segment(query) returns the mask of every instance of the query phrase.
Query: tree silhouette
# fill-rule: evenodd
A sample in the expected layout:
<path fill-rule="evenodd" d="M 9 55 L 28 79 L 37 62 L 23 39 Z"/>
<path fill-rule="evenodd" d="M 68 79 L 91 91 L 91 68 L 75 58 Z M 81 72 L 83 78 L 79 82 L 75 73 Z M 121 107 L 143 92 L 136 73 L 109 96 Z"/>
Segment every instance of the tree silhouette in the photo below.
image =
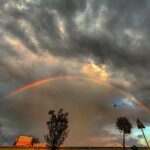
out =
<path fill-rule="evenodd" d="M 68 135 L 69 130 L 68 129 L 68 113 L 63 113 L 63 109 L 60 109 L 56 115 L 54 110 L 50 110 L 49 113 L 49 119 L 50 119 L 47 123 L 49 132 L 48 134 L 44 136 L 47 143 L 50 149 L 50 146 L 52 150 L 54 150 L 58 149 L 58 148 L 62 143 L 63 145 L 63 143 L 65 139 Z"/>
<path fill-rule="evenodd" d="M 125 117 L 121 117 L 117 119 L 116 125 L 118 129 L 122 132 L 123 132 L 123 150 L 125 150 L 125 134 L 130 134 L 131 132 L 132 126 L 128 119 Z"/>
<path fill-rule="evenodd" d="M 40 142 L 39 138 L 33 137 L 32 141 L 32 145 L 36 143 L 40 143 Z"/>

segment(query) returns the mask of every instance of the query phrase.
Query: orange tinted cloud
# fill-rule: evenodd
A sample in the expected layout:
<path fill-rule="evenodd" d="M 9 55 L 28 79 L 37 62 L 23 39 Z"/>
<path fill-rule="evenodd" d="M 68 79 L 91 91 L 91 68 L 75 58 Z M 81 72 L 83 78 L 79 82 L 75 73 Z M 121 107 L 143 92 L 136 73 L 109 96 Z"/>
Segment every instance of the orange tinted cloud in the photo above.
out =
<path fill-rule="evenodd" d="M 87 64 L 86 64 L 82 67 L 81 72 L 85 74 L 87 76 L 91 78 L 97 79 L 105 81 L 107 80 L 109 75 L 108 74 L 108 73 L 105 68 L 105 66 L 99 66 L 95 64 L 93 63 L 95 62 L 91 62 Z"/>

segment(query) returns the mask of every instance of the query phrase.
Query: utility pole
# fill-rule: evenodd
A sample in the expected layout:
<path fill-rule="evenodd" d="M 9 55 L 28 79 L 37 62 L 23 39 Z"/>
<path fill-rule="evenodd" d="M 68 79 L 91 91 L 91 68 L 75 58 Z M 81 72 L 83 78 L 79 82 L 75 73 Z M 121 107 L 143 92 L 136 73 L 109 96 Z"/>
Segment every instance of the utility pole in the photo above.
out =
<path fill-rule="evenodd" d="M 123 150 L 125 150 L 125 132 L 123 130 Z"/>

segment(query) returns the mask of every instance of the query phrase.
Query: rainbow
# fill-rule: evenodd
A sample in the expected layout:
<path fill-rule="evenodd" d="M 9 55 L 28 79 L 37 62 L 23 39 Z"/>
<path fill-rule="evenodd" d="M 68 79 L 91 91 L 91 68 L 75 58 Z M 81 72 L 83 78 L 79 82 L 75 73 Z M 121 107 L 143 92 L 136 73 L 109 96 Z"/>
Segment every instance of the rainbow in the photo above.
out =
<path fill-rule="evenodd" d="M 135 97 L 130 95 L 126 92 L 121 90 L 109 83 L 105 81 L 105 82 L 103 81 L 89 78 L 85 78 L 77 76 L 59 76 L 57 77 L 52 77 L 45 79 L 36 81 L 22 87 L 14 91 L 4 98 L 5 99 L 11 98 L 12 97 L 18 94 L 19 93 L 24 91 L 35 86 L 38 86 L 45 83 L 56 80 L 65 79 L 80 79 L 94 82 L 98 84 L 100 84 L 113 89 L 116 90 L 122 95 L 129 98 L 129 99 L 143 108 L 146 112 L 150 113 L 150 108 L 146 106 L 146 104 L 139 99 Z"/>

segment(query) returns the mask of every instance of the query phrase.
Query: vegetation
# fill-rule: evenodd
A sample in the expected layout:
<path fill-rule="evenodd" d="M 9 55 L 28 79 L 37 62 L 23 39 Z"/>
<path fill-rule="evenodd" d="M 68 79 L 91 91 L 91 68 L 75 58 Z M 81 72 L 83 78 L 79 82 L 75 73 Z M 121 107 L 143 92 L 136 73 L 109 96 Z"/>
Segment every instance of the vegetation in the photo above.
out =
<path fill-rule="evenodd" d="M 125 150 L 125 134 L 130 134 L 131 132 L 132 126 L 128 119 L 125 117 L 121 117 L 117 119 L 116 125 L 118 129 L 122 132 L 123 132 L 123 150 Z"/>
<path fill-rule="evenodd" d="M 68 129 L 68 113 L 63 113 L 63 109 L 60 109 L 56 115 L 54 110 L 49 111 L 49 121 L 47 123 L 49 132 L 48 134 L 44 136 L 47 143 L 50 149 L 50 146 L 52 150 L 54 150 L 58 149 L 58 148 L 62 143 L 63 145 L 63 143 L 65 139 L 68 135 L 69 130 Z"/>
<path fill-rule="evenodd" d="M 32 145 L 36 143 L 40 143 L 40 142 L 39 138 L 33 137 L 32 141 Z"/>

